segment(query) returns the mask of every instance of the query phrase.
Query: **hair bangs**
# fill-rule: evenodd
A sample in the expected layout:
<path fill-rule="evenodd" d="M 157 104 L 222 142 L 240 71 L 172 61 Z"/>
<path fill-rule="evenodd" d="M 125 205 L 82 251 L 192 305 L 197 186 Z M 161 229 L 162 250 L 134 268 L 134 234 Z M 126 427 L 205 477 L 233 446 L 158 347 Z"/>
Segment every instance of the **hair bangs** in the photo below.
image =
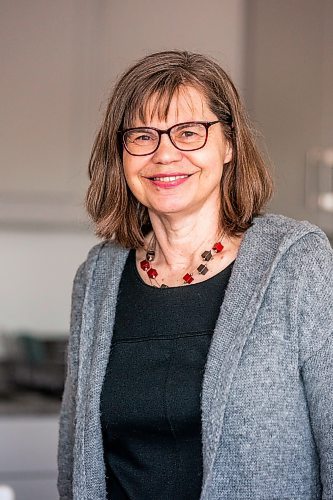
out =
<path fill-rule="evenodd" d="M 151 123 L 155 116 L 160 121 L 166 121 L 168 116 L 172 99 L 182 93 L 186 98 L 186 86 L 199 87 L 197 83 L 187 76 L 180 73 L 166 75 L 162 75 L 165 77 L 152 82 L 143 89 L 138 86 L 135 90 L 124 114 L 123 127 L 128 128 L 135 126 L 137 120 L 144 124 Z M 190 97 L 188 99 L 189 109 L 193 108 Z M 198 89 L 202 92 L 202 88 Z"/>

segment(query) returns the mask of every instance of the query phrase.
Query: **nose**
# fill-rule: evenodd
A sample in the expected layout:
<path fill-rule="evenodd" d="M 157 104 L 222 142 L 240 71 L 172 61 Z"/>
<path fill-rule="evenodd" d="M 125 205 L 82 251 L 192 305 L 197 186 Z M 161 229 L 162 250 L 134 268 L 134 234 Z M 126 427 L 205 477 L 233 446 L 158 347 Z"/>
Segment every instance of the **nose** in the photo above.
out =
<path fill-rule="evenodd" d="M 173 145 L 167 133 L 162 133 L 160 143 L 158 148 L 155 152 L 153 156 L 153 161 L 157 163 L 161 163 L 165 164 L 173 162 L 178 161 L 182 158 L 182 152 Z"/>

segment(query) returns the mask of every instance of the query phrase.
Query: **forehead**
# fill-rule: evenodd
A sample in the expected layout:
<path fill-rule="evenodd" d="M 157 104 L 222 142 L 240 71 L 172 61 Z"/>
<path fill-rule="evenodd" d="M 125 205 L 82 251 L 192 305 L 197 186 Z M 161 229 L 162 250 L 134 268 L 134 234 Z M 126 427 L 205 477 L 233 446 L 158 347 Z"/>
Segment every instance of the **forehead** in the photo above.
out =
<path fill-rule="evenodd" d="M 177 123 L 177 121 L 200 120 L 208 119 L 212 114 L 203 91 L 190 86 L 182 86 L 177 88 L 172 92 L 156 92 L 142 100 L 140 107 L 133 112 L 132 118 L 129 117 L 130 126 L 135 126 L 143 124 L 151 124 L 157 121 Z"/>

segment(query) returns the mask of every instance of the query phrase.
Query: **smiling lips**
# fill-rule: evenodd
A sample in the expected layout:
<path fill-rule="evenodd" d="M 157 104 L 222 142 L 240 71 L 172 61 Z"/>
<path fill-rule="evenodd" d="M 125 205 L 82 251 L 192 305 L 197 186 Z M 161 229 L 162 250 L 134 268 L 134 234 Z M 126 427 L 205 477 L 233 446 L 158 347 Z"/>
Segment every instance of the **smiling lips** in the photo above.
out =
<path fill-rule="evenodd" d="M 147 179 L 153 184 L 158 187 L 166 188 L 170 188 L 175 187 L 185 182 L 192 174 L 185 174 L 171 173 L 169 174 L 159 174 L 156 176 L 148 177 Z"/>

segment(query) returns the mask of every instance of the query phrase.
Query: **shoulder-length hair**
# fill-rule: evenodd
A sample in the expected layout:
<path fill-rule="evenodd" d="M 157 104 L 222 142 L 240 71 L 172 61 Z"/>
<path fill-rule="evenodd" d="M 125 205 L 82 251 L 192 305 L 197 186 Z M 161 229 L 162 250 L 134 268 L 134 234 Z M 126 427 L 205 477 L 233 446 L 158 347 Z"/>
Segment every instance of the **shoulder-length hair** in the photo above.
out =
<path fill-rule="evenodd" d="M 86 198 L 86 208 L 95 225 L 95 235 L 105 239 L 113 239 L 125 247 L 137 248 L 143 244 L 144 236 L 150 225 L 148 211 L 134 196 L 127 185 L 123 171 L 122 158 L 121 130 L 132 126 L 136 116 L 145 121 L 148 101 L 154 96 L 155 107 L 159 117 L 166 118 L 172 98 L 181 87 L 190 86 L 199 90 L 206 100 L 211 110 L 223 124 L 225 137 L 231 143 L 233 152 L 231 161 L 224 166 L 221 181 L 221 227 L 228 236 L 240 235 L 250 227 L 254 216 L 260 215 L 263 208 L 272 195 L 273 182 L 271 176 L 255 143 L 247 116 L 236 88 L 227 74 L 216 62 L 203 55 L 184 51 L 173 50 L 151 54 L 139 61 L 125 72 L 116 85 L 109 100 L 105 116 L 94 143 L 89 163 L 90 184 Z"/>

